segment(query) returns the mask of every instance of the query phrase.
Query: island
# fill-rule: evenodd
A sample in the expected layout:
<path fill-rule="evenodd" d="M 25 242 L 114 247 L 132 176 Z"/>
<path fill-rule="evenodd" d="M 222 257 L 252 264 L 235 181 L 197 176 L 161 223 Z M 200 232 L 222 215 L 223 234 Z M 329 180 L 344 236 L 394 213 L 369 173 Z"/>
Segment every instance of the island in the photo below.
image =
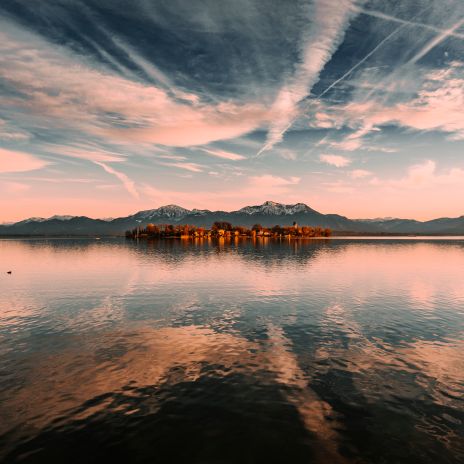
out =
<path fill-rule="evenodd" d="M 235 237 L 264 238 L 309 238 L 330 237 L 332 233 L 331 229 L 319 227 L 299 226 L 295 221 L 292 226 L 284 226 L 276 225 L 270 228 L 255 224 L 251 229 L 241 226 L 235 226 L 228 222 L 220 221 L 215 221 L 210 229 L 185 224 L 185 225 L 162 224 L 156 225 L 151 223 L 144 227 L 139 227 L 126 231 L 125 238 L 132 239 L 184 238 L 222 238 L 226 237 L 230 238 Z"/>

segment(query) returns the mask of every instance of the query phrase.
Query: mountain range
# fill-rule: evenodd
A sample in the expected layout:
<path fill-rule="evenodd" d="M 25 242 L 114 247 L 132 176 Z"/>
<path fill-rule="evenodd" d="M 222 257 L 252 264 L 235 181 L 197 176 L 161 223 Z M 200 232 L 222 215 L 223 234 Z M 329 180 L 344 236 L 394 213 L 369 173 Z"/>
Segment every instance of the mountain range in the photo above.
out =
<path fill-rule="evenodd" d="M 123 235 L 125 231 L 139 226 L 144 227 L 149 223 L 160 224 L 187 224 L 209 228 L 216 221 L 227 221 L 233 224 L 250 227 L 257 223 L 268 227 L 276 225 L 291 225 L 295 222 L 301 225 L 327 227 L 339 234 L 384 234 L 455 235 L 464 234 L 464 216 L 456 218 L 441 218 L 423 222 L 410 219 L 383 218 L 371 219 L 352 219 L 336 214 L 323 214 L 302 203 L 288 205 L 267 201 L 261 205 L 245 207 L 235 211 L 215 211 L 194 209 L 190 210 L 176 205 L 169 205 L 154 209 L 141 211 L 129 216 L 112 219 L 94 219 L 83 216 L 53 216 L 49 218 L 30 218 L 16 223 L 0 225 L 0 236 L 28 235 L 43 236 L 55 236 L 66 235 L 83 236 L 105 235 L 116 236 Z"/>

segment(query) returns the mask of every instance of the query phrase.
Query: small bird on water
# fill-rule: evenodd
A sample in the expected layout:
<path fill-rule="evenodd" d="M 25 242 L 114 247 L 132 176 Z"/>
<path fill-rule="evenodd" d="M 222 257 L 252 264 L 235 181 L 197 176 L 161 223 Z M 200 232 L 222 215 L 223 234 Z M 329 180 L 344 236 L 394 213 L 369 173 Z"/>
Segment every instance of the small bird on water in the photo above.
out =
<path fill-rule="evenodd" d="M 12 274 L 12 271 L 7 271 L 7 274 Z"/>

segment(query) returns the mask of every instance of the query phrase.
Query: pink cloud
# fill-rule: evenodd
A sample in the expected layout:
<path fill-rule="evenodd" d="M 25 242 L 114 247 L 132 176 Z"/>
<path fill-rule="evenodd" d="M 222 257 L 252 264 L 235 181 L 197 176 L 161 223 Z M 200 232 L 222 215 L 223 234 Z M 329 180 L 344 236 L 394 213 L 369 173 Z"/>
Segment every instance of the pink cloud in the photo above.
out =
<path fill-rule="evenodd" d="M 124 156 L 119 153 L 92 146 L 88 147 L 84 145 L 74 146 L 51 144 L 46 146 L 48 152 L 63 156 L 67 156 L 91 161 L 106 162 L 117 162 L 124 161 Z"/>
<path fill-rule="evenodd" d="M 146 115 L 145 120 L 146 128 L 107 128 L 97 131 L 99 134 L 127 142 L 139 142 L 160 144 L 169 146 L 184 147 L 207 144 L 214 141 L 231 139 L 247 133 L 259 127 L 268 118 L 268 110 L 260 105 L 246 104 L 229 107 L 230 112 L 225 112 L 213 107 L 204 106 L 190 107 L 173 103 L 163 109 L 154 107 L 150 111 L 151 116 Z M 158 112 L 162 113 L 156 117 L 152 116 Z M 142 113 L 137 116 L 143 119 Z"/>
<path fill-rule="evenodd" d="M 352 139 L 350 140 L 346 139 L 340 142 L 333 142 L 329 143 L 330 147 L 338 150 L 345 151 L 353 151 L 357 150 L 361 148 L 363 144 L 361 140 L 359 139 Z"/>
<path fill-rule="evenodd" d="M 209 154 L 216 157 L 230 160 L 235 161 L 241 160 L 245 159 L 245 156 L 238 154 L 226 151 L 220 150 L 206 149 L 202 150 Z"/>
<path fill-rule="evenodd" d="M 349 127 L 354 131 L 340 140 L 332 141 L 327 137 L 320 142 L 321 145 L 327 145 L 336 150 L 349 151 L 363 150 L 384 152 L 388 153 L 398 151 L 392 147 L 378 146 L 365 139 L 368 135 L 381 130 L 379 126 L 390 124 L 423 131 L 440 131 L 448 133 L 451 140 L 464 140 L 464 120 L 461 109 L 464 105 L 464 62 L 455 61 L 449 63 L 447 69 L 433 70 L 420 77 L 420 70 L 411 67 L 398 69 L 381 82 L 374 83 L 364 82 L 365 79 L 369 80 L 369 74 L 359 82 L 355 80 L 350 83 L 354 86 L 362 88 L 352 102 L 345 105 L 326 106 L 323 101 L 317 101 L 308 108 L 310 112 L 310 127 L 339 129 L 343 127 Z M 376 90 L 382 90 L 382 95 L 388 94 L 393 97 L 387 100 L 374 98 L 370 99 Z M 365 87 L 373 89 L 366 97 Z M 401 101 L 394 97 L 401 95 Z"/>
<path fill-rule="evenodd" d="M 394 124 L 418 130 L 437 130 L 450 133 L 454 140 L 464 140 L 464 119 L 462 109 L 464 105 L 464 81 L 462 74 L 464 67 L 464 63 L 458 62 L 451 62 L 447 70 L 431 71 L 425 76 L 422 84 L 416 95 L 409 100 L 396 103 L 388 106 L 376 100 L 353 102 L 339 109 L 338 119 L 344 118 L 348 125 L 352 125 L 354 120 L 359 128 L 340 142 L 331 142 L 331 146 L 341 150 L 352 151 L 362 148 L 375 150 L 375 147 L 368 147 L 362 138 L 371 132 L 379 130 L 377 126 L 388 124 Z M 396 86 L 405 85 L 400 78 L 397 83 L 392 83 L 390 91 L 394 93 Z M 379 148 L 380 152 L 393 150 Z"/>
<path fill-rule="evenodd" d="M 190 171 L 198 173 L 203 171 L 203 167 L 195 163 L 182 162 L 170 163 L 166 163 L 162 162 L 164 163 L 158 163 L 166 166 L 173 167 Z"/>
<path fill-rule="evenodd" d="M 49 163 L 38 158 L 28 153 L 0 148 L 0 173 L 17 172 L 31 171 L 34 170 L 41 169 L 48 165 Z"/>
<path fill-rule="evenodd" d="M 324 115 L 324 119 L 321 114 L 317 114 L 316 116 L 316 120 L 312 121 L 312 122 L 309 127 L 314 127 L 322 129 L 331 129 L 336 127 L 333 122 L 328 115 Z"/>
<path fill-rule="evenodd" d="M 338 168 L 347 166 L 351 163 L 350 159 L 343 156 L 331 154 L 320 154 L 319 159 L 323 162 L 327 164 L 332 165 Z"/>
<path fill-rule="evenodd" d="M 300 177 L 293 177 L 285 178 L 267 174 L 267 175 L 256 176 L 250 177 L 251 184 L 255 187 L 264 188 L 283 187 L 293 185 L 295 185 L 299 183 L 301 179 Z"/>
<path fill-rule="evenodd" d="M 164 89 L 134 81 L 96 69 L 90 63 L 50 46 L 37 37 L 23 33 L 21 35 L 3 32 L 0 36 L 0 77 L 6 79 L 19 90 L 29 96 L 29 100 L 10 98 L 8 104 L 30 119 L 36 118 L 36 124 L 43 124 L 44 117 L 57 128 L 69 127 L 90 134 L 125 143 L 151 143 L 183 147 L 206 144 L 213 141 L 233 138 L 252 131 L 269 119 L 269 110 L 263 104 L 249 102 L 243 103 L 225 102 L 217 104 L 201 104 L 191 93 L 184 101 L 173 100 Z"/>

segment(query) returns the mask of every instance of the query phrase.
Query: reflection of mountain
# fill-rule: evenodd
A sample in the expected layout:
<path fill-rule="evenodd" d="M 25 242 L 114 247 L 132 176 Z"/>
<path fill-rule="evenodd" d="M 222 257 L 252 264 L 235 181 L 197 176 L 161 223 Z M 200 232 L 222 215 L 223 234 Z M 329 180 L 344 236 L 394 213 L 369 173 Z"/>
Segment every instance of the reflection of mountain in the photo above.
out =
<path fill-rule="evenodd" d="M 228 221 L 235 225 L 251 226 L 258 223 L 266 227 L 271 227 L 275 225 L 287 226 L 295 222 L 301 225 L 327 227 L 339 232 L 387 234 L 464 234 L 464 216 L 457 218 L 442 218 L 424 222 L 406 219 L 389 219 L 355 220 L 335 214 L 323 214 L 302 203 L 286 205 L 269 201 L 257 206 L 247 206 L 233 212 L 201 210 L 196 209 L 190 210 L 174 205 L 169 205 L 151 210 L 141 211 L 133 215 L 110 220 L 92 219 L 87 217 L 55 216 L 48 219 L 40 218 L 33 218 L 9 225 L 0 225 L 0 235 L 123 235 L 126 230 L 141 226 L 145 226 L 149 223 L 160 224 L 187 224 L 205 227 L 209 227 L 216 221 Z"/>

